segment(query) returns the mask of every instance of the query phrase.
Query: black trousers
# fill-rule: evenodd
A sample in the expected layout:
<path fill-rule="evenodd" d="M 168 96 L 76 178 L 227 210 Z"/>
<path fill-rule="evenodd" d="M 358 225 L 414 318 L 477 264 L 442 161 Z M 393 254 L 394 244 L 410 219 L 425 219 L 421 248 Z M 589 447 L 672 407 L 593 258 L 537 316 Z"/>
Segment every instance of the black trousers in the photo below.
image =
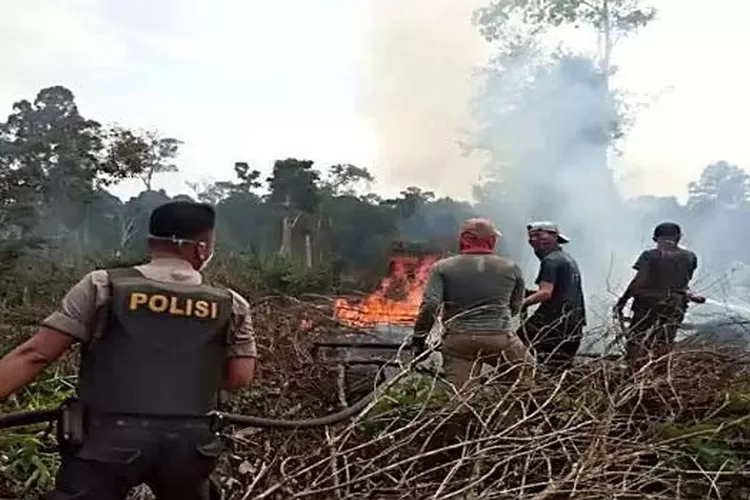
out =
<path fill-rule="evenodd" d="M 63 451 L 61 466 L 57 476 L 55 490 L 47 496 L 47 500 L 124 500 L 131 489 L 142 484 L 148 485 L 159 500 L 208 500 L 209 477 L 222 451 L 222 443 L 211 430 L 206 421 L 184 421 L 129 418 L 92 419 L 85 443 L 75 451 Z"/>
<path fill-rule="evenodd" d="M 583 334 L 583 326 L 581 322 L 563 321 L 552 321 L 532 315 L 520 327 L 517 332 L 518 336 L 534 353 L 539 364 L 553 372 L 561 371 L 570 368 L 579 349 Z"/>
<path fill-rule="evenodd" d="M 626 350 L 628 360 L 633 362 L 649 353 L 658 356 L 666 354 L 673 346 L 677 332 L 684 319 L 687 309 L 687 299 L 681 296 L 677 296 L 667 300 L 656 300 L 644 298 L 635 298 L 632 307 L 633 316 L 627 338 Z"/>

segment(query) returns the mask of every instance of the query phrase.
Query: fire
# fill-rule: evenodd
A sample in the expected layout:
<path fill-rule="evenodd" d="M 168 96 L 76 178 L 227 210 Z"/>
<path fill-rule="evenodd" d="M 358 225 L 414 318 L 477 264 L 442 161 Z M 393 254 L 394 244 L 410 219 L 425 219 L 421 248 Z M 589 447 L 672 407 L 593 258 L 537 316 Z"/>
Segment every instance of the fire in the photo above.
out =
<path fill-rule="evenodd" d="M 389 275 L 381 281 L 376 291 L 362 300 L 357 301 L 344 299 L 337 299 L 334 306 L 334 318 L 355 327 L 370 327 L 381 324 L 412 326 L 416 318 L 429 271 L 430 266 L 440 257 L 432 255 L 418 257 L 404 256 L 396 256 L 391 259 Z"/>

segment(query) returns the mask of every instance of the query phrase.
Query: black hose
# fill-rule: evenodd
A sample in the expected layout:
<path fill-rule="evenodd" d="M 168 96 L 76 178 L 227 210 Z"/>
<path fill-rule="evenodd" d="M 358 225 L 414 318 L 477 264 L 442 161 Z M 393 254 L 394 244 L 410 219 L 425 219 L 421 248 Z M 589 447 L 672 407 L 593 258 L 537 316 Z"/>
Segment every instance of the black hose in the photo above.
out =
<path fill-rule="evenodd" d="M 59 417 L 61 409 L 57 408 L 52 409 L 48 409 L 13 413 L 5 415 L 0 415 L 0 429 L 12 428 L 46 422 L 54 421 Z"/>
<path fill-rule="evenodd" d="M 336 424 L 342 422 L 351 418 L 363 410 L 372 400 L 376 391 L 373 391 L 353 405 L 343 410 L 323 417 L 297 420 L 274 419 L 248 415 L 243 415 L 220 412 L 215 412 L 211 414 L 217 419 L 219 424 L 226 423 L 245 425 L 249 427 L 289 429 L 300 429 L 322 427 Z"/>
<path fill-rule="evenodd" d="M 297 420 L 291 420 L 267 418 L 248 415 L 243 415 L 221 412 L 211 412 L 205 417 L 217 419 L 219 424 L 223 423 L 238 424 L 263 428 L 297 429 L 306 428 L 322 427 L 339 423 L 349 419 L 361 411 L 370 403 L 374 395 L 374 391 L 353 405 L 341 411 L 323 417 Z M 57 420 L 61 410 L 59 408 L 15 413 L 0 416 L 0 430 L 4 429 L 29 425 Z"/>

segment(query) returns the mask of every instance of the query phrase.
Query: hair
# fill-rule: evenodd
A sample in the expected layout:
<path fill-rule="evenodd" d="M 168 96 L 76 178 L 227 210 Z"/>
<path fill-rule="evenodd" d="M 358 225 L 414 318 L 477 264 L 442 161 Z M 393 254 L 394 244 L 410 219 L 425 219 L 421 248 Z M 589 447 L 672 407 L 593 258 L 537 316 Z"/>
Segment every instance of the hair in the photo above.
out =
<path fill-rule="evenodd" d="M 659 224 L 654 228 L 653 235 L 654 239 L 664 238 L 678 240 L 681 236 L 681 229 L 679 225 L 675 223 L 671 222 L 664 222 Z"/>
<path fill-rule="evenodd" d="M 171 238 L 191 240 L 199 239 L 207 232 L 214 229 L 216 216 L 214 208 L 207 204 L 185 201 L 172 201 L 158 207 L 152 211 L 149 223 L 149 232 L 151 236 L 163 238 Z"/>
<path fill-rule="evenodd" d="M 460 237 L 466 234 L 470 234 L 479 238 L 489 238 L 493 237 L 497 238 L 500 234 L 490 220 L 485 218 L 474 217 L 466 220 L 462 223 L 459 229 L 459 235 Z"/>

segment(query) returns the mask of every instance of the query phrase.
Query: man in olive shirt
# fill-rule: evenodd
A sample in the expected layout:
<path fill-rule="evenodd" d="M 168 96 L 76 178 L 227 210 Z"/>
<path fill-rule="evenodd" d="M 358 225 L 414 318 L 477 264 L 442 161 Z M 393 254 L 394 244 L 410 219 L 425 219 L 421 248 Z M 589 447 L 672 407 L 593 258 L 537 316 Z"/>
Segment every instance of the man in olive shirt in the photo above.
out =
<path fill-rule="evenodd" d="M 580 270 L 574 258 L 563 250 L 561 245 L 566 243 L 570 240 L 560 232 L 556 224 L 546 221 L 530 223 L 527 227 L 529 242 L 541 263 L 536 281 L 539 290 L 527 294 L 523 303 L 524 308 L 535 304 L 539 304 L 533 315 L 524 322 L 518 333 L 521 338 L 536 351 L 537 361 L 553 371 L 558 371 L 570 367 L 580 346 L 586 321 L 584 297 Z"/>
<path fill-rule="evenodd" d="M 642 358 L 644 353 L 648 352 L 657 355 L 667 354 L 674 342 L 677 330 L 683 321 L 689 301 L 700 303 L 705 302 L 705 298 L 690 292 L 689 284 L 697 267 L 697 257 L 695 253 L 678 245 L 682 235 L 679 224 L 664 221 L 655 227 L 652 238 L 656 244 L 656 248 L 646 250 L 640 254 L 633 267 L 636 274 L 615 307 L 616 314 L 620 316 L 629 299 L 633 298 L 632 311 L 633 315 L 628 333 L 626 348 L 626 358 L 631 365 Z"/>
<path fill-rule="evenodd" d="M 61 447 L 62 462 L 51 499 L 124 500 L 129 490 L 142 483 L 148 484 L 159 499 L 190 500 L 201 498 L 222 447 L 201 413 L 212 410 L 219 389 L 231 390 L 244 387 L 252 381 L 257 352 L 248 302 L 234 291 L 206 286 L 201 272 L 213 257 L 215 214 L 211 206 L 188 202 L 170 202 L 155 209 L 151 215 L 149 233 L 150 263 L 133 268 L 92 271 L 65 295 L 59 309 L 46 318 L 34 336 L 0 360 L 0 399 L 7 397 L 33 380 L 46 367 L 65 353 L 75 341 L 84 345 L 77 395 L 86 409 L 88 423 L 82 443 Z"/>
<path fill-rule="evenodd" d="M 466 221 L 460 228 L 459 243 L 459 254 L 439 261 L 431 267 L 415 327 L 414 343 L 418 353 L 424 348 L 426 338 L 441 310 L 445 330 L 442 346 L 443 363 L 448 380 L 458 389 L 464 386 L 481 367 L 484 362 L 495 364 L 504 360 L 516 366 L 519 376 L 528 377 L 533 366 L 533 358 L 520 340 L 513 332 L 510 325 L 511 317 L 519 313 L 525 288 L 521 270 L 516 264 L 493 253 L 499 233 L 487 219 L 474 218 Z"/>

